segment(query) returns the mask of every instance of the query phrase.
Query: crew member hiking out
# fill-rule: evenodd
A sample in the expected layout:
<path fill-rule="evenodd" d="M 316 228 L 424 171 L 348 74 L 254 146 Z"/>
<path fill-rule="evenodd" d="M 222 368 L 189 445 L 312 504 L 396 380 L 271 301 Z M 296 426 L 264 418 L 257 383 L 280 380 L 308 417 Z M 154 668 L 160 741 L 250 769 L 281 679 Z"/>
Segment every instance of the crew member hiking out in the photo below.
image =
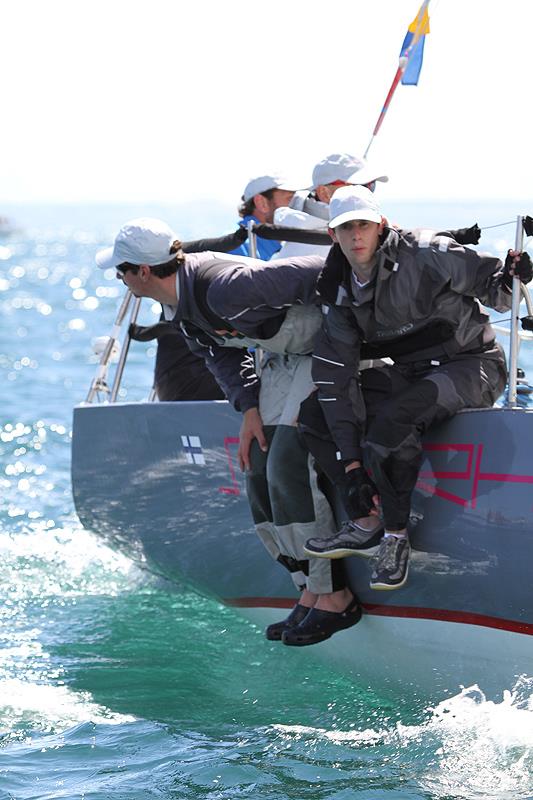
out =
<path fill-rule="evenodd" d="M 97 254 L 98 266 L 117 269 L 117 275 L 136 297 L 150 297 L 162 303 L 166 319 L 172 318 L 182 329 L 192 350 L 202 356 L 231 403 L 243 414 L 239 453 L 240 462 L 246 469 L 247 493 L 258 535 L 271 555 L 287 568 L 301 594 L 289 617 L 266 628 L 267 638 L 280 641 L 284 631 L 294 626 L 313 612 L 314 642 L 327 638 L 335 632 L 355 624 L 362 614 L 358 603 L 346 587 L 343 564 L 306 556 L 303 548 L 307 538 L 336 530 L 333 514 L 319 481 L 312 459 L 295 427 L 301 401 L 312 391 L 311 355 L 314 339 L 322 321 L 315 285 L 325 260 L 317 255 L 269 262 L 212 252 L 184 254 L 174 233 L 162 221 L 142 217 L 121 227 L 113 246 Z M 259 346 L 268 354 L 259 379 L 252 358 L 246 348 Z M 283 358 L 269 359 L 271 353 L 283 353 Z M 321 625 L 324 618 L 335 624 Z"/>
<path fill-rule="evenodd" d="M 300 421 L 305 440 L 320 466 L 341 489 L 348 518 L 336 535 L 308 540 L 305 550 L 310 555 L 331 559 L 352 555 L 368 557 L 378 553 L 369 583 L 374 590 L 390 590 L 402 587 L 407 579 L 410 549 L 407 527 L 412 496 L 422 460 L 422 436 L 431 426 L 456 414 L 461 409 L 490 407 L 502 392 L 506 381 L 505 357 L 480 302 L 501 312 L 510 310 L 513 274 L 526 284 L 532 278 L 532 265 L 528 254 L 509 251 L 505 261 L 465 248 L 449 235 L 437 235 L 428 231 L 407 231 L 388 228 L 375 196 L 364 187 L 342 187 L 335 192 L 330 203 L 330 232 L 334 242 L 317 286 L 323 302 L 323 325 L 314 347 L 313 377 L 318 389 L 302 406 Z M 389 357 L 395 363 L 376 369 L 358 370 L 360 358 Z"/>

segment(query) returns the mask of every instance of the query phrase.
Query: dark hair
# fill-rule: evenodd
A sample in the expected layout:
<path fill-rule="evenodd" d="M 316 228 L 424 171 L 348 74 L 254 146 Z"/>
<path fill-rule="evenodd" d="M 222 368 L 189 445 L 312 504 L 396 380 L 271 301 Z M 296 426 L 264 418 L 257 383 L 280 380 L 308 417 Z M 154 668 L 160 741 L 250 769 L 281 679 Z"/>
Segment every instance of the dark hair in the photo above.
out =
<path fill-rule="evenodd" d="M 185 255 L 182 250 L 182 244 L 180 240 L 175 240 L 171 246 L 170 251 L 172 258 L 168 261 L 161 264 L 150 267 L 152 274 L 159 278 L 164 278 L 175 273 L 181 264 L 185 263 Z M 138 274 L 139 266 L 128 262 L 125 262 L 116 268 L 120 271 L 124 271 L 131 270 L 134 274 Z"/>
<path fill-rule="evenodd" d="M 249 200 L 245 201 L 244 200 L 238 208 L 239 215 L 243 218 L 246 216 L 253 215 L 255 208 L 254 195 Z M 275 189 L 275 187 L 264 192 L 259 193 L 267 199 L 272 200 Z"/>

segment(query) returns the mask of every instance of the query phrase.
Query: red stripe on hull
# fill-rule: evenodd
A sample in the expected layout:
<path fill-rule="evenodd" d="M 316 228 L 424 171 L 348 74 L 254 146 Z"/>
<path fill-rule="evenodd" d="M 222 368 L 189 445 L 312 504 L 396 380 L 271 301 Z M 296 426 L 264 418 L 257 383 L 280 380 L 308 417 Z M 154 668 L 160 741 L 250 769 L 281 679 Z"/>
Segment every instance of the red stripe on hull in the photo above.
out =
<path fill-rule="evenodd" d="M 533 624 L 493 617 L 475 613 L 440 609 L 396 606 L 364 603 L 363 608 L 366 613 L 371 615 L 401 618 L 422 619 L 473 625 L 529 635 L 533 635 Z M 224 600 L 225 605 L 242 608 L 277 608 L 284 609 L 293 608 L 296 599 L 286 598 L 246 597 L 244 598 L 233 598 Z"/>

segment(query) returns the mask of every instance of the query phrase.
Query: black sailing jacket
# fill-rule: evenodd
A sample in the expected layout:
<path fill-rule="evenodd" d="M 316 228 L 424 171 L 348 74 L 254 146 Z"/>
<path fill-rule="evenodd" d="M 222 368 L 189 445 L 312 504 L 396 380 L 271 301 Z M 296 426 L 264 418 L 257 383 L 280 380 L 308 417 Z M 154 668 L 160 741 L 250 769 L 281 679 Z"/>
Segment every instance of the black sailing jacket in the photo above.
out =
<path fill-rule="evenodd" d="M 391 357 L 398 363 L 451 359 L 465 353 L 480 352 L 485 343 L 494 338 L 488 318 L 476 300 L 499 311 L 507 311 L 511 305 L 511 296 L 502 283 L 502 261 L 462 246 L 450 236 L 422 230 L 406 231 L 385 228 L 378 251 L 373 299 L 361 305 L 355 305 L 351 287 L 351 268 L 337 243 L 331 250 L 317 285 L 323 305 L 323 325 L 316 342 L 313 359 L 313 377 L 319 388 L 319 398 L 331 431 L 343 459 L 360 459 L 365 417 L 364 401 L 359 386 L 358 371 L 361 358 Z"/>

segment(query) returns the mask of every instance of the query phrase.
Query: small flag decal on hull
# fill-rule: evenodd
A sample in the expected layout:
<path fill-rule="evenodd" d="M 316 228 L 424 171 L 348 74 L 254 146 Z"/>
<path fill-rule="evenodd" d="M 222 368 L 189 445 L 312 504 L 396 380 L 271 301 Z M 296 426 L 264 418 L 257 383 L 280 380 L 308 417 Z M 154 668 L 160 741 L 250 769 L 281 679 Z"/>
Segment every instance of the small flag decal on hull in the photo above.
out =
<path fill-rule="evenodd" d="M 187 462 L 192 464 L 205 465 L 205 460 L 199 436 L 188 436 L 182 435 L 181 439 Z"/>

